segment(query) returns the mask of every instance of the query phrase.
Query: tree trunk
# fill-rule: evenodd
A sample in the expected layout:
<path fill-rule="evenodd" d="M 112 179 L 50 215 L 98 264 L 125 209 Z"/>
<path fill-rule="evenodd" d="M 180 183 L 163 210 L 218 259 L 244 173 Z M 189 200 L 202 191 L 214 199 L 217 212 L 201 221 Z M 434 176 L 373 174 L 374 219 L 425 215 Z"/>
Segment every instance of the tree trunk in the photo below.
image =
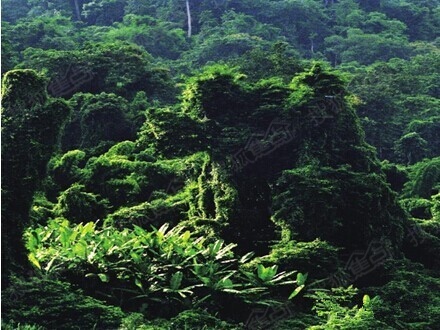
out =
<path fill-rule="evenodd" d="M 76 15 L 78 21 L 81 21 L 81 16 L 78 0 L 74 0 L 75 11 Z"/>
<path fill-rule="evenodd" d="M 186 6 L 188 22 L 188 37 L 190 38 L 192 34 L 192 25 L 191 14 L 190 9 L 189 0 L 186 0 Z"/>

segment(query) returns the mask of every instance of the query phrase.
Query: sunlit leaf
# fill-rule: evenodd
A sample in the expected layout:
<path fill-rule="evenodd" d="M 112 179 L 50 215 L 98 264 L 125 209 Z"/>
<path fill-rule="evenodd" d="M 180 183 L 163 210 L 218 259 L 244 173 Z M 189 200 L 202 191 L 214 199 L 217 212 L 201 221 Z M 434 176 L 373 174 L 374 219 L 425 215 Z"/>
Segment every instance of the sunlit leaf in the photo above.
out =
<path fill-rule="evenodd" d="M 99 276 L 97 277 L 99 277 L 101 281 L 106 283 L 109 282 L 109 276 L 106 274 L 101 273 L 97 275 Z"/>
<path fill-rule="evenodd" d="M 302 286 L 299 286 L 296 288 L 295 289 L 288 298 L 289 300 L 294 298 L 296 296 L 303 290 L 304 286 L 305 285 L 300 285 Z"/>
<path fill-rule="evenodd" d="M 39 262 L 36 258 L 34 254 L 35 253 L 30 253 L 28 256 L 29 261 L 35 266 L 39 269 L 41 269 L 41 266 Z"/>

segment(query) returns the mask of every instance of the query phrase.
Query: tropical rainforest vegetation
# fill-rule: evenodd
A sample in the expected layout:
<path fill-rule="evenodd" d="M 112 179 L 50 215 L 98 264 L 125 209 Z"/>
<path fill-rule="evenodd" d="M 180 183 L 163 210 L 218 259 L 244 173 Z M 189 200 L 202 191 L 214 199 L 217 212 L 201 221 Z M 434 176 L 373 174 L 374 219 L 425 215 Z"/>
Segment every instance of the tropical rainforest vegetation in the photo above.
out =
<path fill-rule="evenodd" d="M 2 326 L 6 329 L 360 329 L 440 329 L 440 1 L 434 0 L 2 0 Z"/>

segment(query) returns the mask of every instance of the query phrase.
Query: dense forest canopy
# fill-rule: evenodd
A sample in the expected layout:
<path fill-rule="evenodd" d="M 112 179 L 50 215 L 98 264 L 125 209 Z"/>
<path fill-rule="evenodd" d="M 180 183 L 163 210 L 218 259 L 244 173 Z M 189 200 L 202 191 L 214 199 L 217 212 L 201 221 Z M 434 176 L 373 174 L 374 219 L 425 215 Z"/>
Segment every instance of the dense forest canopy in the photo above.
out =
<path fill-rule="evenodd" d="M 373 329 L 440 329 L 440 0 L 2 0 L 2 326 L 6 329 Z"/>

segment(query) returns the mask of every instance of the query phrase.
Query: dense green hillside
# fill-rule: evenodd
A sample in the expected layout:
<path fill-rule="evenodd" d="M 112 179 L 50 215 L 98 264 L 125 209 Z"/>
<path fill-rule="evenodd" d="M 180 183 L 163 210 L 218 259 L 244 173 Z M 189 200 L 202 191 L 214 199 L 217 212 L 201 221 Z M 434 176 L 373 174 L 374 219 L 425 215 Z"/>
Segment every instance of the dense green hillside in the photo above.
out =
<path fill-rule="evenodd" d="M 440 70 L 440 2 L 436 0 L 264 0 L 3 0 L 2 5 L 2 324 L 6 329 L 440 329 Z"/>

